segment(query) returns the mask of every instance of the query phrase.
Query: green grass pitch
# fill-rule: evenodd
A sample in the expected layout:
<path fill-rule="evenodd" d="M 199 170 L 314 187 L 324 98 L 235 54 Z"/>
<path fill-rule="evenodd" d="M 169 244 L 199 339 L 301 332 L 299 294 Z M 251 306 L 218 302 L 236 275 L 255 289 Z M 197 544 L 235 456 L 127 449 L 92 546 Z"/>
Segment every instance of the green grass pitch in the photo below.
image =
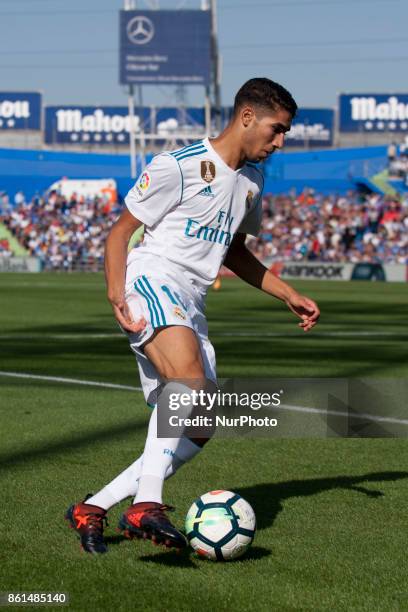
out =
<path fill-rule="evenodd" d="M 227 488 L 241 493 L 254 507 L 259 528 L 253 545 L 243 560 L 221 564 L 198 559 L 192 554 L 177 555 L 144 542 L 123 540 L 115 529 L 123 505 L 112 510 L 107 535 L 110 553 L 97 559 L 82 552 L 74 533 L 67 528 L 62 516 L 68 505 L 90 491 L 96 491 L 141 453 L 149 413 L 139 392 L 0 376 L 1 446 L 0 456 L 1 502 L 0 591 L 64 591 L 70 594 L 70 610 L 181 611 L 408 610 L 407 552 L 408 445 L 406 439 L 232 439 L 211 441 L 202 454 L 165 484 L 166 502 L 176 505 L 175 522 L 180 526 L 193 499 L 211 489 Z M 407 377 L 407 292 L 404 284 L 315 282 L 293 283 L 301 291 L 318 301 L 323 313 L 320 325 L 308 335 L 298 330 L 295 318 L 278 302 L 235 280 L 224 280 L 222 291 L 209 294 L 208 311 L 211 337 L 216 348 L 219 376 L 312 377 Z M 105 296 L 102 275 L 51 274 L 31 275 L 0 275 L 0 370 L 138 386 L 137 369 L 124 337 L 120 337 Z"/>

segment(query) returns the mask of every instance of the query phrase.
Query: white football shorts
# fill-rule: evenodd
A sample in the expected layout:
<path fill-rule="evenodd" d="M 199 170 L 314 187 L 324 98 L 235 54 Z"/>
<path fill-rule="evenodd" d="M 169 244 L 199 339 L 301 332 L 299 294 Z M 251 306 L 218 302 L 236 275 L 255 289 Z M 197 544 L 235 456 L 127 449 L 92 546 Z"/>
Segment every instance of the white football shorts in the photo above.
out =
<path fill-rule="evenodd" d="M 214 349 L 208 338 L 208 327 L 204 312 L 205 303 L 203 295 L 183 277 L 181 272 L 162 268 L 160 270 L 147 263 L 151 258 L 142 257 L 128 265 L 126 277 L 126 290 L 125 297 L 134 321 L 138 321 L 143 316 L 148 325 L 139 333 L 127 333 L 131 349 L 135 353 L 145 400 L 149 406 L 153 407 L 157 401 L 157 391 L 163 382 L 155 367 L 144 354 L 142 347 L 159 327 L 176 325 L 190 327 L 197 336 L 204 364 L 206 377 L 216 383 L 216 362 Z"/>

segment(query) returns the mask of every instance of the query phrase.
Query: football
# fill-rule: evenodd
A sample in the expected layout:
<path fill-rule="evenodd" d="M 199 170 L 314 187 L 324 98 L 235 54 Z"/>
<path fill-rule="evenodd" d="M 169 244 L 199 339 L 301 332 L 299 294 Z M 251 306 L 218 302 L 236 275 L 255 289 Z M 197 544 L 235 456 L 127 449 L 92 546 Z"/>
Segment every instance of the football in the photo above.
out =
<path fill-rule="evenodd" d="M 186 534 L 191 546 L 199 555 L 215 561 L 223 561 L 232 560 L 242 556 L 251 544 L 255 535 L 256 525 L 255 514 L 250 504 L 239 495 L 230 491 L 216 490 L 207 493 L 195 500 L 187 513 L 185 525 Z"/>

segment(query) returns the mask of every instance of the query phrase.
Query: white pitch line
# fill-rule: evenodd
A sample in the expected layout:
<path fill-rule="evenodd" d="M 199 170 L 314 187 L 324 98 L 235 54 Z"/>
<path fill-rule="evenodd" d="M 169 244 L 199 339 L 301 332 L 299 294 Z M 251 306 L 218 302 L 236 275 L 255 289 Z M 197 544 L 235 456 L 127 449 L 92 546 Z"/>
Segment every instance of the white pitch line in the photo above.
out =
<path fill-rule="evenodd" d="M 31 340 L 35 339 L 42 338 L 53 340 L 86 339 L 104 339 L 118 337 L 124 337 L 124 334 L 119 332 L 114 333 L 81 333 L 83 334 L 75 333 L 63 333 L 59 334 L 35 333 L 23 334 L 19 333 L 15 334 L 0 334 L 0 339 L 6 340 L 19 339 L 24 339 Z"/>
<path fill-rule="evenodd" d="M 92 386 L 131 391 L 137 391 L 141 392 L 142 388 L 140 387 L 93 381 L 60 377 L 37 375 L 4 371 L 0 371 L 0 376 L 6 377 L 17 378 L 40 380 L 88 386 Z M 408 420 L 372 415 L 363 413 L 359 414 L 350 414 L 346 412 L 317 409 L 315 408 L 281 404 L 280 406 L 273 406 L 274 409 L 280 409 L 295 412 L 299 412 L 313 414 L 329 415 L 368 420 L 375 422 L 385 422 L 403 425 L 408 425 Z"/>
<path fill-rule="evenodd" d="M 134 391 L 142 391 L 142 387 L 136 387 L 111 383 L 92 381 L 87 381 L 79 379 L 39 375 L 4 371 L 0 371 L 0 376 L 13 378 L 17 378 L 39 380 L 79 385 L 99 387 L 116 389 Z"/>
<path fill-rule="evenodd" d="M 327 410 L 291 405 L 282 404 L 279 406 L 272 406 L 275 409 L 287 410 L 293 412 L 298 412 L 312 414 L 330 415 L 356 419 L 369 420 L 375 422 L 383 422 L 404 425 L 408 425 L 408 419 L 399 419 L 392 417 L 377 416 L 366 413 L 351 413 L 339 411 Z"/>

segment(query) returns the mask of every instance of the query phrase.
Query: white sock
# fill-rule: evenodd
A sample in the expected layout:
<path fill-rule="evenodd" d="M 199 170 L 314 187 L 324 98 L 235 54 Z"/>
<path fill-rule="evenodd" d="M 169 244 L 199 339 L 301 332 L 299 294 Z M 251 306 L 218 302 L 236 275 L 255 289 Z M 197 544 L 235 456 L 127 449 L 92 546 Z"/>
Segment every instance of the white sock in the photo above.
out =
<path fill-rule="evenodd" d="M 137 494 L 133 503 L 150 502 L 162 503 L 162 493 L 163 485 L 167 470 L 171 465 L 181 438 L 158 438 L 157 431 L 158 406 L 153 411 L 150 421 L 148 432 L 143 455 L 143 461 L 139 480 Z M 187 395 L 191 394 L 191 389 L 182 383 L 170 382 L 165 385 L 162 392 L 162 398 L 170 397 L 173 392 L 180 394 Z M 193 408 L 193 402 L 188 405 L 183 405 L 183 412 L 184 416 L 189 416 Z"/>
<path fill-rule="evenodd" d="M 188 438 L 184 437 L 179 439 L 177 448 L 174 452 L 171 463 L 166 470 L 165 477 L 166 480 L 176 473 L 180 467 L 193 458 L 203 449 Z M 139 502 L 138 497 L 140 478 L 136 484 L 135 490 L 136 488 L 134 503 Z"/>
<path fill-rule="evenodd" d="M 91 498 L 86 501 L 87 504 L 95 505 L 108 510 L 128 497 L 135 496 L 138 490 L 138 483 L 141 473 L 143 458 L 142 454 L 138 459 L 117 476 L 107 485 Z M 165 475 L 165 479 L 170 477 L 185 463 L 190 460 L 201 451 L 201 447 L 197 445 L 188 438 L 184 437 L 180 439 L 171 463 L 168 467 Z"/>
<path fill-rule="evenodd" d="M 107 510 L 109 509 L 127 497 L 135 494 L 134 492 L 137 485 L 137 481 L 140 476 L 143 456 L 142 454 L 138 459 L 123 471 L 108 484 L 96 494 L 90 498 L 84 503 L 98 506 Z"/>
<path fill-rule="evenodd" d="M 179 438 L 157 438 L 157 406 L 153 411 L 149 424 L 149 428 L 144 450 L 141 471 L 138 484 L 138 488 L 134 502 L 135 503 L 146 501 L 162 503 L 162 492 L 163 484 L 167 470 L 170 466 L 175 455 L 175 451 L 179 443 Z"/>

